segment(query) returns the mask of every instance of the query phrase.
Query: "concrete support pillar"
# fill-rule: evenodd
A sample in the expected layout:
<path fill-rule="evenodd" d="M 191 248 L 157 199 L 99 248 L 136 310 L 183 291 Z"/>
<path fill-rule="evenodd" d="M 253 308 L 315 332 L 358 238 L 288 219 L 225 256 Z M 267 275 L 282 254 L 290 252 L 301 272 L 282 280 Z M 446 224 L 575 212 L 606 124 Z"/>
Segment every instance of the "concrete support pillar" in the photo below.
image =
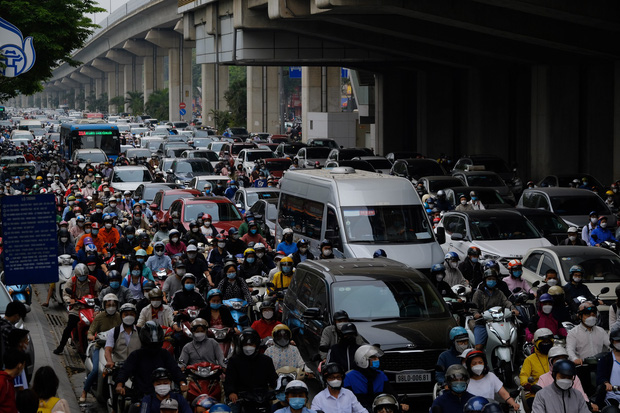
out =
<path fill-rule="evenodd" d="M 107 89 L 108 100 L 112 99 L 113 97 L 117 96 L 118 84 L 118 72 L 117 67 L 119 66 L 115 64 L 116 68 L 112 71 L 106 71 L 107 85 Z M 114 105 L 109 104 L 108 109 L 109 113 L 114 113 L 116 109 Z"/>
<path fill-rule="evenodd" d="M 279 110 L 280 106 L 278 90 L 278 67 L 267 67 L 249 66 L 247 69 L 247 129 L 253 132 L 266 132 L 274 134 L 280 133 L 280 121 Z"/>
<path fill-rule="evenodd" d="M 304 137 L 311 137 L 311 130 L 308 118 L 308 112 L 340 112 L 340 98 L 341 94 L 340 85 L 340 67 L 302 67 L 302 89 L 301 93 L 302 107 L 302 127 Z"/>
<path fill-rule="evenodd" d="M 202 112 L 202 121 L 203 125 L 215 126 L 210 110 L 227 110 L 228 106 L 224 96 L 229 84 L 229 70 L 228 66 L 213 64 L 201 64 Z"/>
<path fill-rule="evenodd" d="M 143 83 L 142 87 L 144 99 L 145 105 L 149 96 L 153 93 L 154 89 L 154 61 L 155 59 L 153 55 L 148 55 L 143 58 L 143 74 L 142 79 Z"/>
<path fill-rule="evenodd" d="M 169 86 L 169 120 L 191 120 L 192 114 L 192 48 L 183 47 L 183 40 L 179 35 L 179 48 L 171 48 L 168 50 Z M 181 116 L 179 112 L 179 103 L 184 102 L 186 106 L 186 115 Z"/>
<path fill-rule="evenodd" d="M 22 108 L 27 108 L 28 106 L 28 96 L 22 94 L 21 103 Z"/>

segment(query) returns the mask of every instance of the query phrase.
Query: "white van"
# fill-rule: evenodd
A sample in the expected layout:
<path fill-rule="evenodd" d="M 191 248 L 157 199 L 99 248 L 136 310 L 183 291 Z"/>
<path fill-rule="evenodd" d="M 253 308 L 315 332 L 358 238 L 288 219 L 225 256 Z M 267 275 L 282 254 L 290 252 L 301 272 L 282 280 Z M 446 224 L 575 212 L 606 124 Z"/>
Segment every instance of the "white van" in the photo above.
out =
<path fill-rule="evenodd" d="M 307 169 L 287 170 L 280 182 L 281 191 L 276 228 L 276 243 L 281 242 L 283 229 L 289 227 L 293 229 L 295 242 L 302 238 L 310 243 L 311 252 L 318 257 L 320 240 L 327 239 L 346 257 L 358 258 L 371 257 L 377 249 L 383 249 L 390 258 L 427 272 L 433 264 L 443 261 L 444 254 L 436 239 L 429 220 L 419 197 L 412 184 L 406 179 L 354 169 L 349 167 L 338 167 L 331 169 Z"/>

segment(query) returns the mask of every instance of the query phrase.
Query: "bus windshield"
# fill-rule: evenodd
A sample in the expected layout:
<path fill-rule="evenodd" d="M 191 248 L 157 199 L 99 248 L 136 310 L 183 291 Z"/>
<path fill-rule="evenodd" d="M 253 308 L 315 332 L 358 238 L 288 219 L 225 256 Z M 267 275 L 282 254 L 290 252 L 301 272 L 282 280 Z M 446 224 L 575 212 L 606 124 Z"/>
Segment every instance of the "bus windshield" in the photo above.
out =
<path fill-rule="evenodd" d="M 76 149 L 100 149 L 110 158 L 115 159 L 121 151 L 120 146 L 119 131 L 117 125 L 105 124 L 62 124 L 60 134 L 61 144 L 67 159 Z"/>
<path fill-rule="evenodd" d="M 399 205 L 397 206 L 374 206 L 346 207 L 342 208 L 346 235 L 349 243 L 424 243 L 433 241 L 431 229 L 427 218 L 421 206 L 417 205 Z"/>

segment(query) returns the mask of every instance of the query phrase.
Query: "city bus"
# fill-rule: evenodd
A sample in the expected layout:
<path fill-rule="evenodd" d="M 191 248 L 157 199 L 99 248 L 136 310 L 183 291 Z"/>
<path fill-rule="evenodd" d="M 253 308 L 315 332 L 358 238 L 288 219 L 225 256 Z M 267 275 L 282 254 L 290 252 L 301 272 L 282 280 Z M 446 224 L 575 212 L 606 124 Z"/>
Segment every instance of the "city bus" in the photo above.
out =
<path fill-rule="evenodd" d="M 116 125 L 101 123 L 90 124 L 86 123 L 62 123 L 60 130 L 60 142 L 65 159 L 70 159 L 74 151 L 78 149 L 82 149 L 97 148 L 103 150 L 110 159 L 116 159 L 121 150 L 120 146 L 121 144 L 119 129 Z"/>

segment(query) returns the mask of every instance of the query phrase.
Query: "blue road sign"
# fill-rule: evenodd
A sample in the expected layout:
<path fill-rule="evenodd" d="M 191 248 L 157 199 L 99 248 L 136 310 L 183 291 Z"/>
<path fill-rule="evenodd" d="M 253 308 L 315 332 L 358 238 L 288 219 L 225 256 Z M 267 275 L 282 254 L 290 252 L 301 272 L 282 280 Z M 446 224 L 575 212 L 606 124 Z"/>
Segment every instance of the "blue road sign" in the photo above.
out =
<path fill-rule="evenodd" d="M 186 115 L 187 111 L 186 113 L 186 109 L 180 109 L 179 114 L 180 112 L 181 117 L 182 116 Z"/>
<path fill-rule="evenodd" d="M 3 230 L 5 285 L 48 283 L 58 281 L 58 270 L 57 251 L 58 245 L 56 229 L 56 208 L 54 194 L 40 194 L 38 195 L 10 196 L 3 197 L 1 205 Z"/>
<path fill-rule="evenodd" d="M 301 78 L 302 76 L 302 70 L 301 66 L 290 66 L 289 69 L 289 78 Z"/>
<path fill-rule="evenodd" d="M 341 68 L 341 78 L 348 78 L 349 74 L 349 72 L 348 74 L 349 69 L 343 68 Z"/>

